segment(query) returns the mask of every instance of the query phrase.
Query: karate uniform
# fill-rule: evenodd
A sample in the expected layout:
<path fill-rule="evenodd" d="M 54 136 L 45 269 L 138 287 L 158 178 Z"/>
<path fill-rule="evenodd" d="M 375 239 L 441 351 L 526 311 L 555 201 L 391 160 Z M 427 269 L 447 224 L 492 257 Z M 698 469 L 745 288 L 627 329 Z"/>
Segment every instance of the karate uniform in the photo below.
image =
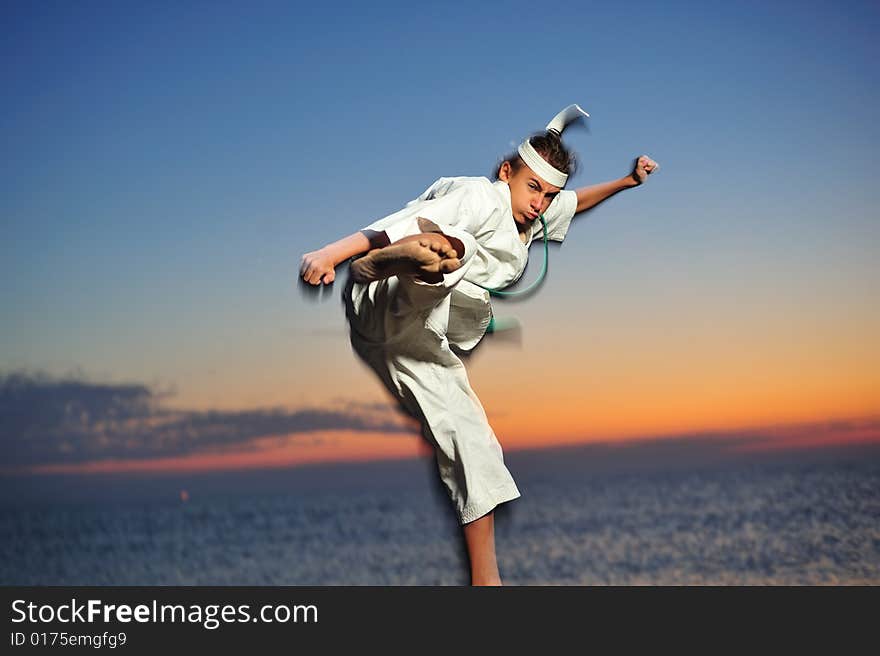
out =
<path fill-rule="evenodd" d="M 530 242 L 543 236 L 540 220 L 534 222 L 525 244 L 521 239 L 512 212 L 508 183 L 475 177 L 441 178 L 400 211 L 372 223 L 363 230 L 384 231 L 392 243 L 406 236 L 435 230 L 459 239 L 465 248 L 461 267 L 436 283 L 426 283 L 409 276 L 395 276 L 364 284 L 349 279 L 344 295 L 353 349 L 380 377 L 389 390 L 422 424 L 424 435 L 435 448 L 440 475 L 450 495 L 461 525 L 479 518 L 502 503 L 521 496 L 504 462 L 502 449 L 488 421 L 484 409 L 469 384 L 463 363 L 453 350 L 470 351 L 484 335 L 492 316 L 488 292 L 475 284 L 501 289 L 517 281 L 525 270 Z M 550 239 L 562 242 L 577 208 L 576 192 L 563 189 L 544 214 Z"/>

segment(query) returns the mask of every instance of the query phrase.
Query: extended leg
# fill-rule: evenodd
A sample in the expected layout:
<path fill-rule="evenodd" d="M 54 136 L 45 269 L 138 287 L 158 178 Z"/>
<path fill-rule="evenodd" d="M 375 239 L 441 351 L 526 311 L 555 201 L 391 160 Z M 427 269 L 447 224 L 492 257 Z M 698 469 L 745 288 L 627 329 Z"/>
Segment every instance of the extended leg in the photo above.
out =
<path fill-rule="evenodd" d="M 354 261 L 351 266 L 352 276 L 356 282 L 367 283 L 396 275 L 407 274 L 416 276 L 427 282 L 436 282 L 442 279 L 442 274 L 451 272 L 461 267 L 458 253 L 449 239 L 444 235 L 437 233 L 425 233 L 405 237 L 383 248 L 371 250 L 368 254 Z"/>

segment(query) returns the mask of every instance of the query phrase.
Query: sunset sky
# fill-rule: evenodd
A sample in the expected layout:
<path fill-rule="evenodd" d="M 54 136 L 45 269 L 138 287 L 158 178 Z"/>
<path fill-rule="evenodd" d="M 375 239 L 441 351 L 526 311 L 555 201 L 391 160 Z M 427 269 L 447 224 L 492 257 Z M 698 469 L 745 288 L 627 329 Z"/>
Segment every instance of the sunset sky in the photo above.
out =
<path fill-rule="evenodd" d="M 229 469 L 426 455 L 417 427 L 394 409 L 383 387 L 350 350 L 338 283 L 321 299 L 296 285 L 300 256 L 400 208 L 440 176 L 490 175 L 499 159 L 569 103 L 579 103 L 592 118 L 564 135 L 582 164 L 569 189 L 622 177 L 640 153 L 652 156 L 663 168 L 642 187 L 624 192 L 575 220 L 563 245 L 550 248 L 549 276 L 536 296 L 494 302 L 496 315 L 520 320 L 522 333 L 491 335 L 467 360 L 471 381 L 505 450 L 651 438 L 741 436 L 746 449 L 880 442 L 880 187 L 877 182 L 880 11 L 876 3 L 787 2 L 570 4 L 543 16 L 534 3 L 318 4 L 303 12 L 293 3 L 6 3 L 3 11 L 0 194 L 0 419 L 5 473 Z M 535 246 L 525 282 L 538 275 L 543 253 Z"/>

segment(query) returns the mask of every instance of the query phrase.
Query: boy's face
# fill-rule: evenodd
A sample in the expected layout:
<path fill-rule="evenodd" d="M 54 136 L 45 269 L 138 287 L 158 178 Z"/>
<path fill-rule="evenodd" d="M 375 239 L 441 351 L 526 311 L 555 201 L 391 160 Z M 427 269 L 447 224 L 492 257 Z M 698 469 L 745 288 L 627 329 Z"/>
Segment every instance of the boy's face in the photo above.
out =
<path fill-rule="evenodd" d="M 510 189 L 512 213 L 514 219 L 519 226 L 530 226 L 538 216 L 546 211 L 552 201 L 561 189 L 546 182 L 523 163 L 515 173 L 509 162 L 504 162 L 499 171 L 499 179 L 508 183 Z"/>

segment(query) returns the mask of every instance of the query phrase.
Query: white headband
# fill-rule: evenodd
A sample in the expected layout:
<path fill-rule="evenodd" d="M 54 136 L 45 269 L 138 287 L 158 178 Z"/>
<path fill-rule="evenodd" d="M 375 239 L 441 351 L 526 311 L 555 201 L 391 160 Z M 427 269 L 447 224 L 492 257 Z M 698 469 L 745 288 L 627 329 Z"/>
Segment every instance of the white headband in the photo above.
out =
<path fill-rule="evenodd" d="M 526 164 L 530 168 L 543 179 L 550 184 L 562 188 L 566 183 L 569 176 L 551 165 L 538 153 L 526 138 L 518 148 L 518 153 Z M 549 122 L 545 129 L 554 131 L 561 135 L 567 125 L 581 116 L 589 117 L 589 115 L 576 104 L 572 104 L 561 111 Z"/>

